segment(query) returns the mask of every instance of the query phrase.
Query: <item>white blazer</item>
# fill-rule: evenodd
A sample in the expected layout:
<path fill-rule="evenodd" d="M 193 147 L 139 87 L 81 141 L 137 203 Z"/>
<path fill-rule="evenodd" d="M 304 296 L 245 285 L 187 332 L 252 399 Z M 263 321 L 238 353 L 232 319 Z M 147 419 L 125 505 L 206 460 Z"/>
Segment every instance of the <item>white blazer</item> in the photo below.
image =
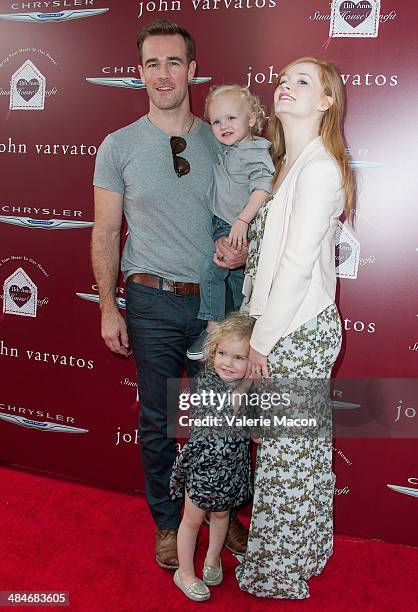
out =
<path fill-rule="evenodd" d="M 257 318 L 250 341 L 251 346 L 261 354 L 268 355 L 279 339 L 291 333 L 317 315 L 334 301 L 336 288 L 335 257 L 335 234 L 339 217 L 343 212 L 344 198 L 339 167 L 334 158 L 326 151 L 321 138 L 317 137 L 305 147 L 274 196 L 268 212 L 255 279 L 245 275 L 243 292 L 249 302 L 249 314 Z"/>

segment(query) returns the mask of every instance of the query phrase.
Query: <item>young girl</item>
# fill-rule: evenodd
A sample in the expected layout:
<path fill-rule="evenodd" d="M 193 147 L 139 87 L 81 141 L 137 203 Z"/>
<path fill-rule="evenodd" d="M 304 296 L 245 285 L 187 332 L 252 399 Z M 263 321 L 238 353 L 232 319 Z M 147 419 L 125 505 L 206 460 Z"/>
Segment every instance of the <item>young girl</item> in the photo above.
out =
<path fill-rule="evenodd" d="M 250 497 L 252 489 L 249 440 L 238 432 L 216 433 L 209 427 L 191 427 L 190 439 L 183 447 L 174 464 L 170 482 L 170 491 L 173 498 L 185 496 L 184 515 L 178 531 L 177 540 L 179 567 L 174 576 L 174 583 L 192 600 L 202 601 L 211 597 L 207 585 L 219 585 L 223 577 L 220 555 L 229 525 L 230 510 L 243 504 Z M 255 320 L 247 315 L 233 313 L 210 333 L 205 349 L 205 366 L 197 381 L 197 392 L 212 391 L 223 395 L 234 392 L 241 393 L 248 391 L 251 383 L 243 380 L 248 365 L 249 341 Z M 203 581 L 196 577 L 193 563 L 197 534 L 207 511 L 210 511 L 209 546 L 204 564 Z M 218 405 L 202 405 L 194 410 L 193 417 L 234 415 L 238 409 L 226 401 L 221 412 Z"/>
<path fill-rule="evenodd" d="M 209 118 L 214 135 L 224 146 L 214 170 L 214 179 L 208 193 L 209 205 L 213 214 L 213 241 L 223 236 L 229 236 L 229 245 L 239 249 L 247 245 L 247 233 L 249 224 L 270 192 L 274 167 L 269 151 L 271 142 L 254 135 L 261 130 L 264 115 L 258 99 L 245 87 L 234 85 L 225 85 L 211 89 L 205 104 L 205 116 Z M 243 268 L 231 270 L 219 267 L 213 261 L 214 249 L 212 249 L 203 265 L 200 281 L 200 308 L 198 318 L 208 321 L 207 331 L 216 327 L 225 315 L 225 280 L 229 285 L 232 293 L 235 311 L 239 309 L 242 301 Z M 186 353 L 190 360 L 203 359 L 203 348 L 208 332 L 204 331 Z"/>

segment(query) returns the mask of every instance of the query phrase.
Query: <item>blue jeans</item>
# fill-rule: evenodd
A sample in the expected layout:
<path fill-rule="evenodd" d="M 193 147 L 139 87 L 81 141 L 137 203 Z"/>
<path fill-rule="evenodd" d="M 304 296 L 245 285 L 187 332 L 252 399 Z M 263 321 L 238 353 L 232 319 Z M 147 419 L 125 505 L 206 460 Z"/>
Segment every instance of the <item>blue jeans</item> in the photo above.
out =
<path fill-rule="evenodd" d="M 214 249 L 204 261 L 200 277 L 200 309 L 198 315 L 198 319 L 220 322 L 225 318 L 226 288 L 226 283 L 229 285 L 232 295 L 234 310 L 239 310 L 243 299 L 242 290 L 244 275 L 244 268 L 240 268 L 231 270 L 219 267 L 213 262 Z M 218 217 L 213 216 L 213 237 L 214 243 L 219 237 L 229 235 L 231 229 L 231 225 Z"/>
<path fill-rule="evenodd" d="M 196 319 L 199 306 L 199 295 L 180 296 L 170 292 L 152 288 L 128 281 L 126 288 L 126 308 L 128 332 L 137 367 L 139 396 L 140 400 L 140 430 L 139 437 L 144 473 L 146 498 L 155 522 L 160 529 L 176 529 L 180 523 L 181 500 L 172 500 L 169 493 L 169 480 L 176 453 L 176 440 L 167 436 L 167 378 L 180 378 L 182 371 L 186 369 L 188 377 L 192 378 L 197 374 L 200 364 L 186 359 L 186 351 L 204 329 L 204 323 Z"/>

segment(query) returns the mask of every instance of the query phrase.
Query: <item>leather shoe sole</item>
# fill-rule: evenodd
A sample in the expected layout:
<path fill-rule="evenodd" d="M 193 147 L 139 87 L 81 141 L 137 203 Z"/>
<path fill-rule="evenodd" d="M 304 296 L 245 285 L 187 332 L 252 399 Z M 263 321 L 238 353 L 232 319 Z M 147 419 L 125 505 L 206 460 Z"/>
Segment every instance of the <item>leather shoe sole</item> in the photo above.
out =
<path fill-rule="evenodd" d="M 170 570 L 174 571 L 178 569 L 179 568 L 179 564 L 170 564 L 163 563 L 159 560 L 157 556 L 155 558 L 156 562 L 161 568 Z"/>

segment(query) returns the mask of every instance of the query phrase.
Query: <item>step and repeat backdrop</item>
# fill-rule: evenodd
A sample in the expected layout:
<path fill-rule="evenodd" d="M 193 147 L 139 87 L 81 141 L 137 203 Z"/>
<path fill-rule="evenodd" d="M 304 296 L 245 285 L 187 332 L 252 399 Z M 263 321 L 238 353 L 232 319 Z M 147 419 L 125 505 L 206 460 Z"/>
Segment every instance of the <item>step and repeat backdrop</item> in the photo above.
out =
<path fill-rule="evenodd" d="M 110 354 L 100 339 L 98 294 L 90 263 L 90 244 L 93 215 L 92 176 L 97 149 L 106 134 L 134 121 L 147 111 L 147 96 L 137 72 L 136 32 L 142 25 L 159 17 L 175 20 L 191 31 L 197 43 L 198 77 L 190 88 L 194 114 L 202 115 L 205 96 L 211 84 L 243 83 L 259 96 L 269 114 L 276 72 L 289 61 L 304 55 L 318 55 L 336 62 L 347 89 L 346 133 L 349 156 L 358 180 L 358 205 L 354 226 L 340 224 L 337 235 L 338 302 L 345 329 L 344 347 L 337 366 L 333 402 L 335 422 L 336 528 L 342 532 L 418 545 L 417 519 L 418 507 L 418 397 L 416 380 L 418 355 L 418 236 L 416 167 L 417 87 L 415 22 L 418 8 L 407 0 L 358 1 L 290 0 L 81 0 L 19 1 L 0 0 L 0 286 L 2 303 L 0 327 L 0 461 L 123 489 L 141 491 L 143 480 L 139 458 L 137 389 L 134 362 Z M 116 290 L 121 313 L 126 303 L 122 278 Z"/>

